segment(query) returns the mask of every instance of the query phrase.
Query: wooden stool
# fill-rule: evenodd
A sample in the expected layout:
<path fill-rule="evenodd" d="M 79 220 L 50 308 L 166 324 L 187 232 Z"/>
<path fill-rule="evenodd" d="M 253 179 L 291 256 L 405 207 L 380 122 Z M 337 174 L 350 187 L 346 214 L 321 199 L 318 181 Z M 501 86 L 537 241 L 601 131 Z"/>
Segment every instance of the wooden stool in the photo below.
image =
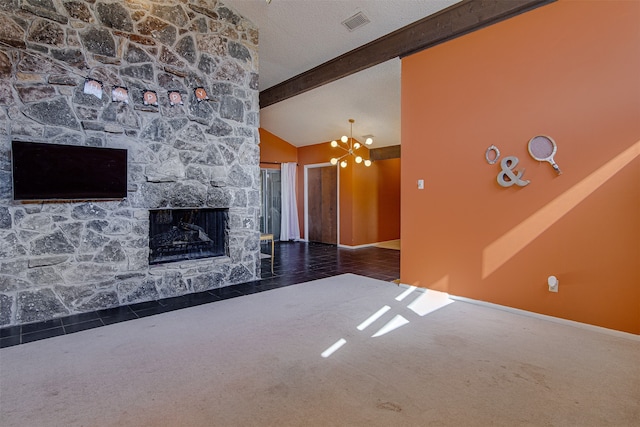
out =
<path fill-rule="evenodd" d="M 260 241 L 271 241 L 271 271 L 273 275 L 274 273 L 274 238 L 273 234 L 261 234 L 260 237 Z"/>

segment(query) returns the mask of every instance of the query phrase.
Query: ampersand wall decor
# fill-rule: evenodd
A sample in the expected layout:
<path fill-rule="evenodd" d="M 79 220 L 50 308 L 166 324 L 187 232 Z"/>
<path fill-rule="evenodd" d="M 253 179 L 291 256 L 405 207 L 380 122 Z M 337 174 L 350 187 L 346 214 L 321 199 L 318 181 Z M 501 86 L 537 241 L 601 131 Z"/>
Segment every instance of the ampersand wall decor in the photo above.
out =
<path fill-rule="evenodd" d="M 503 187 L 510 187 L 515 184 L 522 187 L 528 185 L 530 181 L 521 179 L 525 171 L 524 168 L 521 172 L 516 172 L 515 168 L 519 162 L 518 158 L 514 156 L 508 156 L 501 161 L 500 166 L 502 170 L 497 176 L 497 182 Z"/>

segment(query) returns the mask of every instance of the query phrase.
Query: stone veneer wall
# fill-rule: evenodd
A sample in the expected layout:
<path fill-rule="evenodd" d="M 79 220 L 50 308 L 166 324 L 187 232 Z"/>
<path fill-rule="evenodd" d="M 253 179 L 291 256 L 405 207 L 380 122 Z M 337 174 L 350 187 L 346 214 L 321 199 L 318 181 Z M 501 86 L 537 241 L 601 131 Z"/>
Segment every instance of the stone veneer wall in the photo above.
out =
<path fill-rule="evenodd" d="M 220 2 L 193 0 L 0 0 L 0 326 L 28 323 L 88 311 L 183 294 L 259 279 L 259 180 L 258 32 L 254 26 Z M 14 140 L 122 148 L 128 149 L 128 196 L 125 200 L 23 203 L 12 200 L 10 142 Z M 228 256 L 148 267 L 149 208 L 208 207 L 229 209 Z M 82 92 L 86 77 L 104 82 L 102 99 Z M 124 86 L 129 89 L 130 103 L 111 102 L 111 87 Z M 144 106 L 141 93 L 148 89 L 158 92 L 159 107 Z M 167 90 L 180 90 L 184 106 L 169 104 Z M 197 102 L 193 89 L 200 86 L 207 90 L 210 100 Z"/>

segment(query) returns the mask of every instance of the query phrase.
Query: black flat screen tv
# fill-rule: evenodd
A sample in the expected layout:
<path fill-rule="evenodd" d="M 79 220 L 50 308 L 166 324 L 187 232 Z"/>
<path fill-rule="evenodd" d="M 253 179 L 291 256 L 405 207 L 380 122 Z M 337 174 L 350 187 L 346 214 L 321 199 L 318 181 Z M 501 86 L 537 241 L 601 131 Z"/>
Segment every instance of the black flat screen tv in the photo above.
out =
<path fill-rule="evenodd" d="M 121 149 L 78 146 L 18 141 L 12 141 L 12 152 L 13 194 L 14 200 L 74 200 L 119 199 L 127 196 L 127 149 Z"/>

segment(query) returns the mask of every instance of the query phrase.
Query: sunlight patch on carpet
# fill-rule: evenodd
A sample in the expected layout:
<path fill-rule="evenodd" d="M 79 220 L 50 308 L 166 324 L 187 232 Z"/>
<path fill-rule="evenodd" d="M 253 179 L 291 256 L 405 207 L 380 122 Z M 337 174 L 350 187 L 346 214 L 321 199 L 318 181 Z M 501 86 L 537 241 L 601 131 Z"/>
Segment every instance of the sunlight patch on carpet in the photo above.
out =
<path fill-rule="evenodd" d="M 372 338 L 379 337 L 388 333 L 400 327 L 410 323 L 407 319 L 400 315 L 396 315 L 396 316 L 373 335 L 372 334 Z"/>
<path fill-rule="evenodd" d="M 397 297 L 394 299 L 397 301 L 401 301 L 414 291 L 417 287 L 415 286 L 410 286 L 410 287 Z"/>
<path fill-rule="evenodd" d="M 414 312 L 418 316 L 423 317 L 454 302 L 450 297 L 448 293 L 429 289 L 424 289 L 413 286 L 403 285 L 407 288 L 394 298 L 398 303 L 404 300 L 411 294 L 419 290 L 416 298 L 405 307 Z M 410 323 L 410 320 L 397 313 L 394 317 L 381 327 L 370 338 L 374 338 L 382 336 Z M 385 305 L 378 310 L 357 326 L 357 330 L 363 331 L 381 318 L 392 309 L 389 305 Z M 334 344 L 322 353 L 322 357 L 327 358 L 346 343 L 346 340 L 340 339 Z"/>
<path fill-rule="evenodd" d="M 324 359 L 330 356 L 345 344 L 346 344 L 346 340 L 341 338 L 335 343 L 323 352 L 322 351 L 321 355 Z"/>
<path fill-rule="evenodd" d="M 448 305 L 454 302 L 454 301 L 450 299 L 448 294 L 443 292 L 435 291 L 427 289 L 410 304 L 406 306 L 420 316 L 424 316 L 430 313 Z"/>
<path fill-rule="evenodd" d="M 358 331 L 359 329 L 361 332 L 392 308 L 387 305 L 386 305 L 372 315 L 366 320 L 359 325 L 357 327 Z"/>

